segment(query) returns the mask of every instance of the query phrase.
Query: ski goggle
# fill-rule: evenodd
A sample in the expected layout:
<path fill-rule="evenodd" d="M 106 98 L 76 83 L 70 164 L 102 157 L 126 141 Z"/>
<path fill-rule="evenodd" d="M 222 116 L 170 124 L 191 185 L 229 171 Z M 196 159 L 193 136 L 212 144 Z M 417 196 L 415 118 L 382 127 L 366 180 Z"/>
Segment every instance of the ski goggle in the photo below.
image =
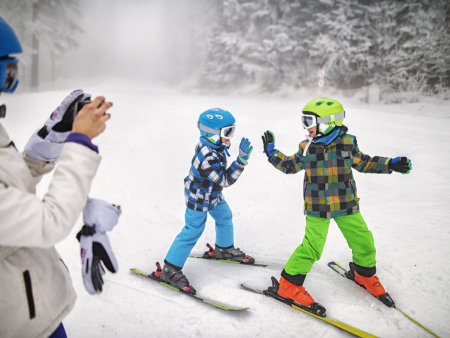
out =
<path fill-rule="evenodd" d="M 220 130 L 213 129 L 204 125 L 200 123 L 197 124 L 197 125 L 199 129 L 212 134 L 217 135 L 221 137 L 229 139 L 233 137 L 235 130 L 235 124 L 221 128 Z"/>
<path fill-rule="evenodd" d="M 233 123 L 233 125 L 225 127 L 220 129 L 220 135 L 221 137 L 229 139 L 233 137 L 235 130 L 235 126 Z"/>
<path fill-rule="evenodd" d="M 301 116 L 302 120 L 302 124 L 305 129 L 308 129 L 322 123 L 328 123 L 343 119 L 344 119 L 345 115 L 344 111 L 337 114 L 323 117 L 315 116 L 317 115 L 306 114 L 302 112 Z"/>
<path fill-rule="evenodd" d="M 18 59 L 14 58 L 7 57 L 3 58 L 0 58 L 0 91 L 11 93 L 14 92 L 18 84 Z"/>
<path fill-rule="evenodd" d="M 303 114 L 301 115 L 302 123 L 303 127 L 306 129 L 311 128 L 317 125 L 317 117 L 313 115 L 309 115 Z"/>

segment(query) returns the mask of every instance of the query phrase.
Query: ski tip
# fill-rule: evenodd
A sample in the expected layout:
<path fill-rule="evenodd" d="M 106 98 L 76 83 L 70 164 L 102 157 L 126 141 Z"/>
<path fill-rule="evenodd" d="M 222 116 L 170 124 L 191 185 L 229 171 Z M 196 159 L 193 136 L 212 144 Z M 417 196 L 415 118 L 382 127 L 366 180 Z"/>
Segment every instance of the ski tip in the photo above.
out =
<path fill-rule="evenodd" d="M 343 270 L 347 270 L 345 268 L 335 261 L 332 261 L 327 264 L 327 265 L 332 268 L 333 266 L 337 266 Z"/>
<path fill-rule="evenodd" d="M 130 268 L 130 272 L 131 272 L 135 274 L 147 276 L 147 275 L 148 274 L 143 271 L 139 269 L 135 268 Z"/>
<path fill-rule="evenodd" d="M 226 311 L 237 312 L 241 311 L 245 311 L 251 308 L 247 307 L 235 307 L 224 305 L 220 305 L 211 303 L 209 304 L 215 307 Z"/>

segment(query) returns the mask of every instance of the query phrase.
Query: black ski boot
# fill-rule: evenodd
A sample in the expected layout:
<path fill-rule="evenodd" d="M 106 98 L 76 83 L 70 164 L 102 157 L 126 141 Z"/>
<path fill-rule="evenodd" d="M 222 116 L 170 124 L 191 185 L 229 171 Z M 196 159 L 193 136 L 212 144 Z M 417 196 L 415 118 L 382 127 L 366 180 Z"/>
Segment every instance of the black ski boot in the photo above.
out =
<path fill-rule="evenodd" d="M 204 258 L 213 258 L 219 260 L 225 260 L 241 262 L 243 264 L 252 264 L 256 261 L 254 258 L 246 254 L 238 248 L 236 248 L 233 246 L 225 248 L 216 245 L 214 250 L 211 245 L 207 242 L 207 246 L 209 249 L 209 251 L 206 251 L 203 255 Z"/>
<path fill-rule="evenodd" d="M 153 273 L 154 277 L 155 277 L 161 281 L 171 285 L 175 287 L 181 291 L 191 294 L 195 294 L 197 290 L 195 290 L 181 270 L 182 269 L 171 264 L 166 262 L 162 269 L 157 261 L 157 271 Z"/>

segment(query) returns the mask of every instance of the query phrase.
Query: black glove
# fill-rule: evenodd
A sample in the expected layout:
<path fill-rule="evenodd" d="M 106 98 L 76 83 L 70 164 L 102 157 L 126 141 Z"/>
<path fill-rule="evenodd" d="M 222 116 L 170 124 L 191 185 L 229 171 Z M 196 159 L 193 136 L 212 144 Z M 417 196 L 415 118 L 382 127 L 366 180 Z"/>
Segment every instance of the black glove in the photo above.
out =
<path fill-rule="evenodd" d="M 275 138 L 273 132 L 272 132 L 268 130 L 262 136 L 263 146 L 264 144 L 264 152 L 268 157 L 268 158 L 272 157 L 275 152 Z"/>
<path fill-rule="evenodd" d="M 402 173 L 403 174 L 408 174 L 412 169 L 412 164 L 410 160 L 406 157 L 397 157 L 390 160 L 388 166 L 391 170 Z"/>

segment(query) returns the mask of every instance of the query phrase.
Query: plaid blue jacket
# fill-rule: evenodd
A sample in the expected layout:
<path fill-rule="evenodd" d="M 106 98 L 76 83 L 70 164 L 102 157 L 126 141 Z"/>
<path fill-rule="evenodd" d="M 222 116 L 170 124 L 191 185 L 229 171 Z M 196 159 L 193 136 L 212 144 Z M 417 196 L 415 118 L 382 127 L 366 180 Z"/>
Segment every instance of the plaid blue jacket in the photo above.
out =
<path fill-rule="evenodd" d="M 223 149 L 216 149 L 200 142 L 196 147 L 189 174 L 184 180 L 185 184 L 185 200 L 188 208 L 199 211 L 208 211 L 215 207 L 219 202 L 223 200 L 222 190 L 236 182 L 238 178 L 244 170 L 244 166 L 235 161 L 231 165 L 228 169 L 226 155 Z"/>

